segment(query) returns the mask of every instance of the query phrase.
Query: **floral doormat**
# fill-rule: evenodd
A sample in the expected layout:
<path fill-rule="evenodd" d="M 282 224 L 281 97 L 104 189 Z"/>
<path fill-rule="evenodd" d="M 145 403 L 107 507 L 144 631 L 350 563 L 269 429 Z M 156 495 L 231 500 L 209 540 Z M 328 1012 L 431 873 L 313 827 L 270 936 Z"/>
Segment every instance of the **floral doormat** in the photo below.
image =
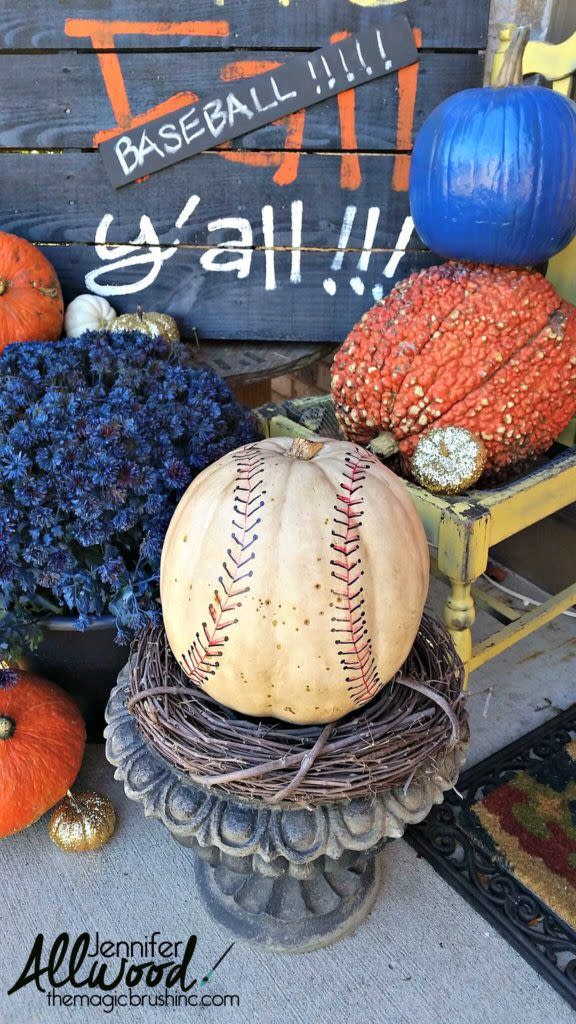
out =
<path fill-rule="evenodd" d="M 556 717 L 465 772 L 458 781 L 458 795 L 453 790 L 422 824 L 409 829 L 404 838 L 455 888 L 479 911 L 572 1006 L 576 1007 L 576 704 Z"/>

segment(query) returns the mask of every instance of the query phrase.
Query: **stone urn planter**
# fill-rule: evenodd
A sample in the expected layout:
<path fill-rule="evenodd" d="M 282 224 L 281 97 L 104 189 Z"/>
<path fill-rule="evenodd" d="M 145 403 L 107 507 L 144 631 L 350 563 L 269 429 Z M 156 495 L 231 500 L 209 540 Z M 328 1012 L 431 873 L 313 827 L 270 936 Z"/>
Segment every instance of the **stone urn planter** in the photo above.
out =
<path fill-rule="evenodd" d="M 142 736 L 134 717 L 127 709 L 129 677 L 127 667 L 121 673 L 107 706 L 106 755 L 116 768 L 115 777 L 122 780 L 127 797 L 141 803 L 146 816 L 160 819 L 177 841 L 195 852 L 196 884 L 212 916 L 238 939 L 278 952 L 306 952 L 329 944 L 354 931 L 368 915 L 377 897 L 382 869 L 379 853 L 390 839 L 401 837 L 407 825 L 420 822 L 454 784 L 464 759 L 465 743 L 452 747 L 434 761 L 434 770 L 403 785 L 362 799 L 334 800 L 311 808 L 288 802 L 272 806 L 263 800 L 246 800 L 195 783 L 151 748 Z"/>

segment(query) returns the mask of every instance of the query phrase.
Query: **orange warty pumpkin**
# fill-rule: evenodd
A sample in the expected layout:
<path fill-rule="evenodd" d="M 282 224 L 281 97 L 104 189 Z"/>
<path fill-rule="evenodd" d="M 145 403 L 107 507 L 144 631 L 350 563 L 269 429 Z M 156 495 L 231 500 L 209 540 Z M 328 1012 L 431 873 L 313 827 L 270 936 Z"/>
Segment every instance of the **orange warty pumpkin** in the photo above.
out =
<path fill-rule="evenodd" d="M 335 356 L 332 374 L 332 395 L 340 423 L 349 439 L 365 444 L 381 432 L 390 432 L 407 470 L 419 438 L 433 427 L 463 426 L 483 440 L 487 455 L 486 471 L 493 472 L 515 463 L 525 463 L 547 449 L 576 413 L 576 308 L 561 299 L 551 284 L 535 271 L 450 261 L 415 274 L 396 285 L 389 295 L 365 314 Z"/>
<path fill-rule="evenodd" d="M 29 826 L 63 797 L 76 778 L 82 761 L 86 738 L 84 722 L 73 699 L 59 687 L 44 679 L 25 673 L 0 671 L 0 838 L 4 838 Z"/>
<path fill-rule="evenodd" d="M 9 233 L 0 232 L 0 352 L 9 342 L 22 341 L 51 341 L 59 338 L 62 330 L 64 310 L 61 288 L 55 271 L 48 259 L 30 242 Z"/>

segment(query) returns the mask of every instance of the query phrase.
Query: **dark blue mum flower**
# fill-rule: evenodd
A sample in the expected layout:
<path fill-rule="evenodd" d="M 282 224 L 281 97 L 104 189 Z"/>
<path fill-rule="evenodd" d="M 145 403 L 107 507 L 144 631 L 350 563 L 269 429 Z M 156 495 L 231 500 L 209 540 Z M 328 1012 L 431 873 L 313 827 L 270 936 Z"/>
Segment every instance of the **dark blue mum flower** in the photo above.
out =
<path fill-rule="evenodd" d="M 95 615 L 114 614 L 119 636 L 126 640 L 145 623 L 159 615 L 159 560 L 165 531 L 178 500 L 198 472 L 229 451 L 259 437 L 252 416 L 238 405 L 225 383 L 210 370 L 194 368 L 189 350 L 183 345 L 167 345 L 162 338 L 91 331 L 79 339 L 47 343 L 10 344 L 0 355 L 0 659 L 14 656 L 40 639 L 39 620 L 59 609 L 64 614 L 76 614 L 79 626 L 84 628 Z"/>

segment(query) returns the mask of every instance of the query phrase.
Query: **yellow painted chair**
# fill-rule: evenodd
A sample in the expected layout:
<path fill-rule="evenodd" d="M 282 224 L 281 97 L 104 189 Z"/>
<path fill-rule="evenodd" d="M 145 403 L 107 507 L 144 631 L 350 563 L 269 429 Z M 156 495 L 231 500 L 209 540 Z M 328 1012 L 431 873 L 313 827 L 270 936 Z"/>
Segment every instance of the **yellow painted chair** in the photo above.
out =
<path fill-rule="evenodd" d="M 561 438 L 553 449 L 533 471 L 509 484 L 493 489 L 474 490 L 456 497 L 434 495 L 415 483 L 407 482 L 409 492 L 422 520 L 430 547 L 433 573 L 448 581 L 449 592 L 444 605 L 444 618 L 459 654 L 469 673 L 549 622 L 576 602 L 576 582 L 528 613 L 520 613 L 476 583 L 487 569 L 490 547 L 557 511 L 576 500 L 576 448 Z M 340 436 L 330 396 L 297 399 L 275 406 L 262 407 L 259 411 L 261 425 L 266 436 Z M 477 645 L 473 645 L 472 632 L 476 606 L 481 607 L 503 624 L 502 628 Z M 370 445 L 377 454 L 378 438 Z"/>

